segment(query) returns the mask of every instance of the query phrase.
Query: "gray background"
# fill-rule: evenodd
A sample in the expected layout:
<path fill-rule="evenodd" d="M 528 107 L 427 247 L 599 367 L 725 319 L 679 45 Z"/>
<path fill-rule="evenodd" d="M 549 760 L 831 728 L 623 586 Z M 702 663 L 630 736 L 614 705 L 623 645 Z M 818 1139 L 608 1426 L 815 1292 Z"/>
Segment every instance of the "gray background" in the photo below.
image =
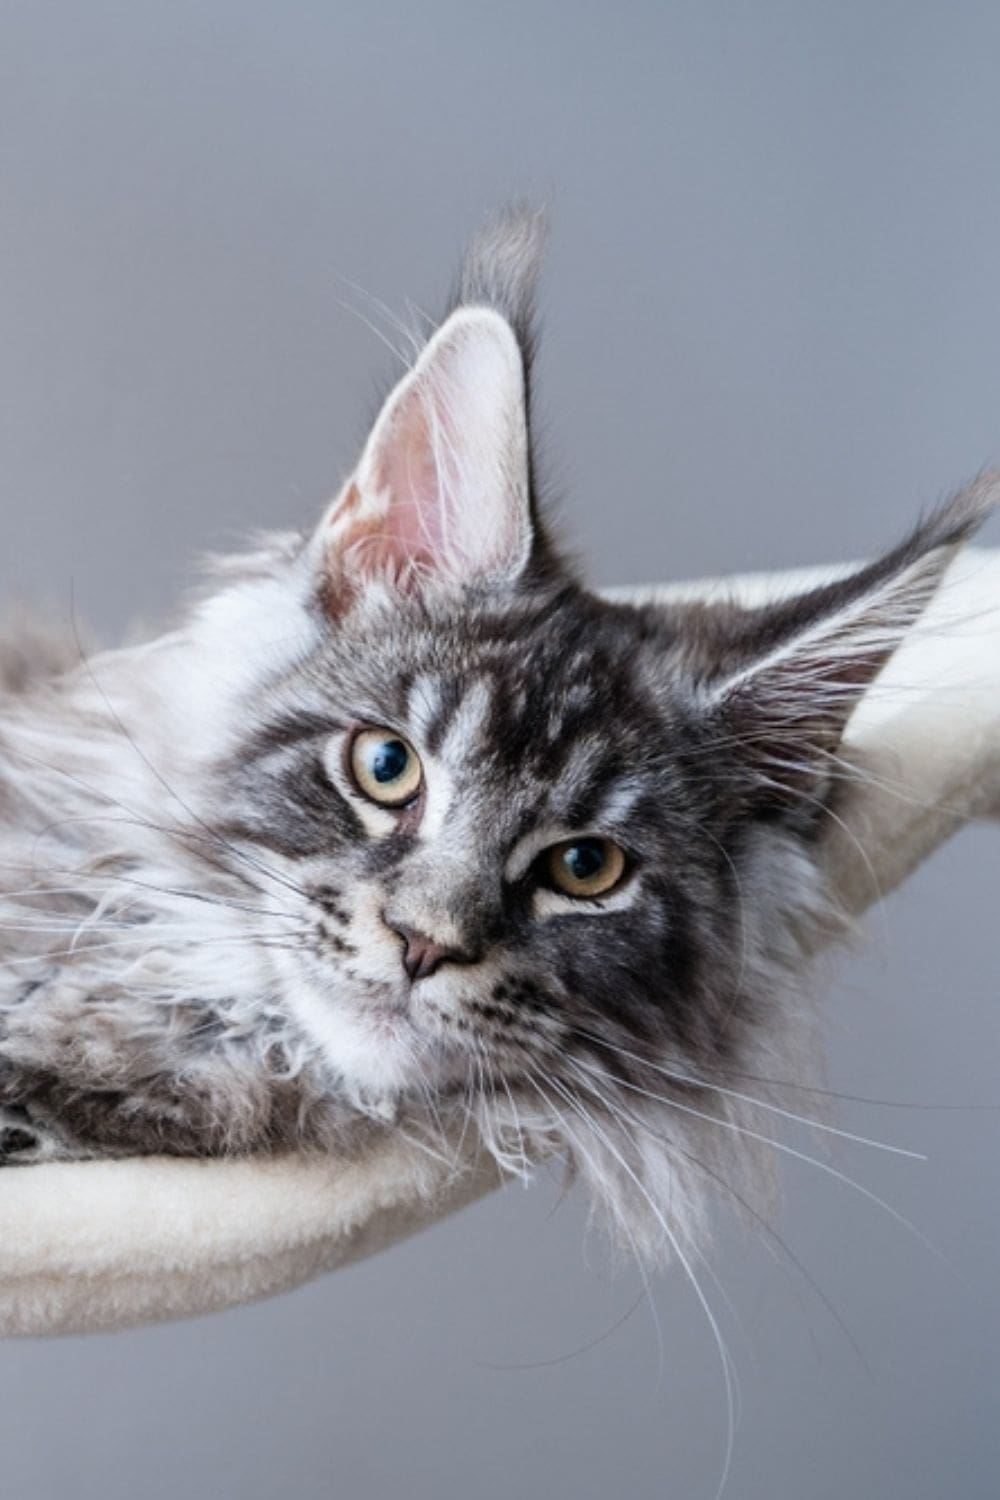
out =
<path fill-rule="evenodd" d="M 999 8 L 956 3 L 547 4 L 9 3 L 0 9 L 0 586 L 68 611 L 68 598 L 108 636 L 173 600 L 197 550 L 226 544 L 250 524 L 301 522 L 314 515 L 349 463 L 390 357 L 356 312 L 372 313 L 353 280 L 398 310 L 439 304 L 463 236 L 485 208 L 518 191 L 552 192 L 555 228 L 544 299 L 543 405 L 566 524 L 599 581 L 677 576 L 859 556 L 894 536 L 923 504 L 1000 453 Z M 16 1500 L 223 1497 L 633 1496 L 712 1500 L 725 1436 L 722 1383 L 707 1326 L 679 1272 L 655 1283 L 662 1358 L 647 1303 L 587 1351 L 637 1300 L 636 1274 L 611 1276 L 579 1206 L 547 1184 L 506 1193 L 371 1262 L 273 1302 L 190 1324 L 0 1349 L 0 1485 Z M 722 1232 L 712 1263 L 733 1307 L 708 1283 L 742 1376 L 743 1410 L 729 1497 L 987 1497 L 998 1493 L 997 1113 L 843 1105 L 841 1123 L 928 1152 L 927 1165 L 851 1149 L 835 1159 L 929 1234 L 947 1267 L 874 1205 L 818 1172 L 788 1162 L 779 1228 L 857 1339 L 867 1368 L 804 1278 L 745 1229 Z M 982 828 L 963 834 L 886 907 L 825 1003 L 834 1088 L 923 1103 L 996 1102 L 997 834 Z"/>

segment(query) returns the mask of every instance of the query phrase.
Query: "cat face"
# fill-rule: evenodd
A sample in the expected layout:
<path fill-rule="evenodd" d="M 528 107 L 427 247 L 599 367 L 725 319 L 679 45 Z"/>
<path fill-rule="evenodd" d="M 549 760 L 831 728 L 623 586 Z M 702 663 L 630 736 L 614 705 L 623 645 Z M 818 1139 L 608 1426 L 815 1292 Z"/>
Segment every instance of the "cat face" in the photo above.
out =
<path fill-rule="evenodd" d="M 309 897 L 310 939 L 292 958 L 294 1002 L 336 1068 L 369 1095 L 407 1090 L 424 1077 L 437 1089 L 464 1084 L 486 1052 L 490 1069 L 509 1083 L 536 1065 L 544 1076 L 556 1057 L 612 1017 L 632 1041 L 651 1037 L 662 1052 L 711 1044 L 719 1010 L 705 1001 L 700 971 L 713 954 L 718 1000 L 734 998 L 719 976 L 735 952 L 736 890 L 697 724 L 660 680 L 671 641 L 634 612 L 606 604 L 567 584 L 463 605 L 397 600 L 338 623 L 315 653 L 277 687 L 270 721 L 226 776 L 245 823 Z"/>

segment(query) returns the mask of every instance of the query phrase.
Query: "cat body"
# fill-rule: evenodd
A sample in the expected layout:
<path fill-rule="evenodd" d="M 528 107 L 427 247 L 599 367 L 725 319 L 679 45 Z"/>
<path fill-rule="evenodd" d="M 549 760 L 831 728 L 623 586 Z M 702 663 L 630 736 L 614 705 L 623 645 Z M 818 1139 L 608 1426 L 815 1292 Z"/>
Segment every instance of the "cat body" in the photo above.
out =
<path fill-rule="evenodd" d="M 803 976 L 818 934 L 839 922 L 816 850 L 852 772 L 837 752 L 849 712 L 930 599 L 949 559 L 989 508 L 992 486 L 980 480 L 876 563 L 809 593 L 763 607 L 619 604 L 590 592 L 561 557 L 545 526 L 532 463 L 530 410 L 531 300 L 541 231 L 532 215 L 514 214 L 489 226 L 470 251 L 451 311 L 384 406 L 356 468 L 312 535 L 266 537 L 255 552 L 218 564 L 211 588 L 173 631 L 147 644 L 93 656 L 15 631 L 0 646 L 0 1152 L 6 1162 L 155 1152 L 213 1155 L 283 1150 L 357 1151 L 376 1133 L 403 1129 L 440 1151 L 472 1128 L 506 1169 L 523 1170 L 553 1150 L 568 1158 L 633 1248 L 661 1250 L 697 1223 L 708 1180 L 722 1173 L 745 1114 L 744 1076 L 765 1074 L 795 1047 Z"/>

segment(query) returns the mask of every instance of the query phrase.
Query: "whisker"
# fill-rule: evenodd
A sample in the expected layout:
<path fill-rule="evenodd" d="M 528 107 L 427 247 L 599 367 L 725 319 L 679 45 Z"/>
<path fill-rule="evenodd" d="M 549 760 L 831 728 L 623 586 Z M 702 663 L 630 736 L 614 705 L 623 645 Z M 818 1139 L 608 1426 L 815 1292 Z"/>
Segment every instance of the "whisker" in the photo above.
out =
<path fill-rule="evenodd" d="M 10 744 L 5 750 L 60 777 L 99 800 L 128 814 L 124 819 L 104 819 L 110 823 L 117 821 L 123 825 L 141 828 L 157 833 L 182 845 L 188 853 L 195 853 L 209 866 L 241 882 L 259 894 L 259 889 L 240 871 L 211 858 L 202 851 L 190 846 L 207 841 L 216 846 L 221 839 L 209 829 L 208 834 L 178 825 L 161 824 L 144 817 L 119 799 L 103 789 L 92 785 L 74 773 L 32 754 L 16 744 Z M 76 816 L 51 821 L 35 834 L 35 846 L 48 833 L 59 827 L 101 821 L 98 815 Z M 294 883 L 268 871 L 269 875 L 297 895 L 306 896 Z M 247 862 L 254 864 L 247 855 Z"/>
<path fill-rule="evenodd" d="M 737 1396 L 738 1388 L 729 1350 L 714 1312 L 694 1271 L 680 1244 L 679 1240 L 640 1179 L 607 1135 L 587 1112 L 576 1106 L 573 1094 L 563 1090 L 556 1079 L 548 1079 L 550 1083 L 599 1138 L 627 1175 L 645 1200 L 664 1233 L 693 1290 L 711 1329 L 719 1355 L 725 1387 L 727 1418 L 727 1430 L 724 1460 L 720 1479 L 716 1492 L 716 1500 L 720 1500 L 728 1480 L 734 1451 L 738 1401 Z"/>
<path fill-rule="evenodd" d="M 924 1247 L 953 1274 L 957 1274 L 950 1261 L 917 1226 L 898 1210 L 862 1184 L 832 1165 L 799 1150 L 786 1143 L 767 1136 L 748 1127 L 712 1114 L 663 1095 L 657 1095 L 623 1079 L 601 1072 L 599 1076 L 611 1079 L 619 1086 L 648 1098 L 667 1107 L 703 1120 L 724 1129 L 769 1146 L 774 1150 L 817 1168 L 872 1202 L 914 1236 Z"/>
<path fill-rule="evenodd" d="M 665 1146 L 669 1152 L 682 1156 L 724 1190 L 754 1222 L 767 1237 L 772 1240 L 804 1279 L 834 1320 L 870 1378 L 874 1379 L 873 1371 L 849 1326 L 823 1288 L 780 1234 L 730 1182 L 696 1155 L 670 1138 L 655 1130 L 644 1120 L 620 1102 L 613 1102 L 605 1093 L 600 1099 L 604 1106 Z M 590 1085 L 585 1075 L 570 1058 L 570 1064 L 582 1079 Z"/>
<path fill-rule="evenodd" d="M 604 1343 L 629 1321 L 642 1302 L 645 1290 L 641 1288 L 626 1311 L 608 1328 L 601 1334 L 566 1354 L 543 1360 L 514 1363 L 500 1363 L 479 1360 L 475 1361 L 477 1367 L 499 1372 L 521 1372 L 553 1367 L 567 1363 L 590 1352 Z"/>
<path fill-rule="evenodd" d="M 740 1101 L 808 1128 L 894 1155 L 925 1162 L 929 1159 L 925 1154 L 871 1138 L 799 1114 L 772 1103 L 693 1075 L 673 1071 L 644 1058 L 638 1054 L 578 1027 L 572 1030 L 580 1036 L 643 1066 L 675 1083 L 708 1090 Z"/>
<path fill-rule="evenodd" d="M 93 954 L 134 949 L 137 960 L 148 955 L 135 937 L 114 941 L 72 946 L 65 949 L 54 949 L 29 955 L 0 958 L 0 969 L 35 965 L 59 958 L 88 958 Z M 199 933 L 186 937 L 176 935 L 175 949 L 181 953 L 210 946 L 247 946 L 272 949 L 281 948 L 297 952 L 297 945 L 290 943 L 286 934 L 263 935 L 259 934 L 243 934 L 208 936 Z M 153 951 L 161 952 L 158 944 Z"/>
<path fill-rule="evenodd" d="M 849 1103 L 854 1103 L 876 1107 L 908 1111 L 957 1112 L 971 1111 L 994 1112 L 1000 1110 L 1000 1103 L 981 1103 L 961 1104 L 945 1102 L 912 1101 L 888 1099 L 862 1094 L 834 1090 L 748 1072 L 743 1072 L 725 1067 L 717 1067 L 722 1076 L 765 1085 L 788 1091 L 805 1093 Z"/>
<path fill-rule="evenodd" d="M 629 1243 L 650 1311 L 658 1348 L 658 1366 L 657 1385 L 662 1379 L 665 1362 L 665 1344 L 662 1327 L 644 1260 L 627 1219 L 620 1215 L 616 1215 L 617 1226 Z M 527 1083 L 539 1094 L 548 1112 L 556 1119 L 574 1149 L 589 1165 L 596 1181 L 600 1181 L 600 1170 L 593 1157 L 581 1142 L 575 1131 L 567 1125 L 563 1113 L 541 1087 L 533 1070 L 529 1070 L 525 1076 Z M 546 1082 L 552 1081 L 547 1077 Z"/>

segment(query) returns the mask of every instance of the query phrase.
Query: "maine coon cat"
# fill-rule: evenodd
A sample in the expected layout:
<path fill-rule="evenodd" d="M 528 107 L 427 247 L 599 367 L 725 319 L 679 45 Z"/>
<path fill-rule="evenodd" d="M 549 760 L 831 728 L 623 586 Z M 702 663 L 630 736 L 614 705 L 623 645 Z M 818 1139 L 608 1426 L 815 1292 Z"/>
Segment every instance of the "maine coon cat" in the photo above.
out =
<path fill-rule="evenodd" d="M 650 1253 L 691 1232 L 706 1192 L 761 1134 L 764 1083 L 792 1043 L 803 975 L 818 932 L 838 921 L 815 851 L 853 772 L 838 752 L 847 717 L 936 590 L 947 563 L 989 509 L 991 486 L 983 480 L 940 508 L 881 559 L 829 584 L 764 607 L 610 603 L 584 587 L 550 535 L 535 484 L 530 413 L 531 317 L 541 230 L 530 213 L 493 221 L 470 249 L 450 311 L 382 408 L 356 468 L 310 536 L 273 536 L 217 566 L 212 587 L 177 628 L 147 644 L 95 656 L 22 628 L 0 643 L 0 1155 L 4 1163 L 160 1152 L 207 1155 L 287 1150 L 357 1151 L 377 1132 L 406 1130 L 442 1152 L 471 1130 L 513 1171 L 555 1151 L 570 1160 L 630 1245 Z"/>

